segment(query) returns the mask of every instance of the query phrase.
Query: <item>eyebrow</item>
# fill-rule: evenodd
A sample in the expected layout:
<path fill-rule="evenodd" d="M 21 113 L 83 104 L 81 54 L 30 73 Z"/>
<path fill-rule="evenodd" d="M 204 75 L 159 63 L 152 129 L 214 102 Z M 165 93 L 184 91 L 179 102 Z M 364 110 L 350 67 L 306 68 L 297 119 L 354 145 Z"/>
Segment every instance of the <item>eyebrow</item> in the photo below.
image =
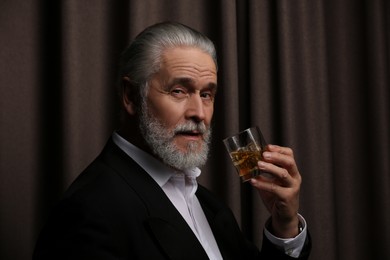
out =
<path fill-rule="evenodd" d="M 185 77 L 177 77 L 179 78 L 175 78 L 167 85 L 170 87 L 179 84 L 187 87 L 195 85 L 195 81 L 193 78 Z M 215 90 L 217 89 L 217 84 L 213 82 L 211 82 L 206 85 L 207 90 L 208 89 Z"/>

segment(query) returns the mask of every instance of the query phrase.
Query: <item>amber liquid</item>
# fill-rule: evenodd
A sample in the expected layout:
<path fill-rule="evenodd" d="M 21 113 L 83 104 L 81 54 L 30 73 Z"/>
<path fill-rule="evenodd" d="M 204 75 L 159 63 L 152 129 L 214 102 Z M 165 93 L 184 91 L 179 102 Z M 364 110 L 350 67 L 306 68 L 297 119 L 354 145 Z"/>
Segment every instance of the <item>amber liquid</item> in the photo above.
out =
<path fill-rule="evenodd" d="M 262 159 L 261 151 L 257 150 L 239 150 L 230 153 L 233 163 L 236 168 L 238 172 L 240 177 L 245 181 L 250 179 L 250 178 L 255 176 L 258 175 L 258 167 L 257 165 L 258 161 Z"/>

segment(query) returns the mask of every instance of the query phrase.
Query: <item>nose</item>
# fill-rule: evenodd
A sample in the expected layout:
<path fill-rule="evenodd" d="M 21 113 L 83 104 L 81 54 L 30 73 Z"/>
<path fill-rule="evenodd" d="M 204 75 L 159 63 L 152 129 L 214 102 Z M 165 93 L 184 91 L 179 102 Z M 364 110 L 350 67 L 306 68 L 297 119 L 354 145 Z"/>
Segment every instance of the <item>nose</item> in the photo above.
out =
<path fill-rule="evenodd" d="M 201 99 L 200 95 L 192 94 L 188 99 L 187 103 L 186 116 L 189 119 L 191 119 L 197 122 L 200 122 L 204 120 L 205 118 L 205 109 L 202 98 Z"/>

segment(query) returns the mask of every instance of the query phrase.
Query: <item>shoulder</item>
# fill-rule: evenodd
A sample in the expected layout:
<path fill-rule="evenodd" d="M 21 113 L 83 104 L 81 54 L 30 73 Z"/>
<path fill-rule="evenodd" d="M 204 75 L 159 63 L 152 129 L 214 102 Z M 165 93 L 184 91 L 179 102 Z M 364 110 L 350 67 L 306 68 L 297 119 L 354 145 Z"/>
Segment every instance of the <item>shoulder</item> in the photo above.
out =
<path fill-rule="evenodd" d="M 146 185 L 150 185 L 151 179 L 147 173 L 133 160 L 128 156 L 110 140 L 109 140 L 100 155 L 91 162 L 71 184 L 64 194 L 63 199 L 85 200 L 91 203 L 102 203 L 113 204 L 132 199 L 138 199 L 137 191 Z"/>

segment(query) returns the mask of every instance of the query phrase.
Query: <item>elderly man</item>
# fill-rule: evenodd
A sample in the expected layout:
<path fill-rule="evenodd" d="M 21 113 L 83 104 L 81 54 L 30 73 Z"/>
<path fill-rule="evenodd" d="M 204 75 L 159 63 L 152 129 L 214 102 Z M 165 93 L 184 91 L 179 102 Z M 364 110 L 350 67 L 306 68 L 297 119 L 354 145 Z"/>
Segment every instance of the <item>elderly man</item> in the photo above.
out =
<path fill-rule="evenodd" d="M 119 96 L 122 105 L 121 126 L 111 137 L 102 152 L 71 185 L 53 212 L 38 241 L 34 254 L 34 259 L 222 259 L 307 259 L 310 251 L 310 241 L 304 219 L 298 213 L 298 201 L 301 179 L 291 149 L 274 145 L 268 145 L 263 160 L 258 166 L 276 178 L 272 183 L 260 178 L 250 180 L 251 185 L 258 190 L 271 215 L 264 232 L 264 240 L 261 251 L 244 238 L 231 211 L 209 191 L 197 183 L 196 179 L 200 174 L 200 167 L 206 162 L 211 132 L 210 128 L 213 112 L 214 99 L 217 89 L 217 62 L 214 46 L 210 40 L 200 33 L 182 24 L 167 22 L 147 27 L 123 53 L 120 72 Z"/>

